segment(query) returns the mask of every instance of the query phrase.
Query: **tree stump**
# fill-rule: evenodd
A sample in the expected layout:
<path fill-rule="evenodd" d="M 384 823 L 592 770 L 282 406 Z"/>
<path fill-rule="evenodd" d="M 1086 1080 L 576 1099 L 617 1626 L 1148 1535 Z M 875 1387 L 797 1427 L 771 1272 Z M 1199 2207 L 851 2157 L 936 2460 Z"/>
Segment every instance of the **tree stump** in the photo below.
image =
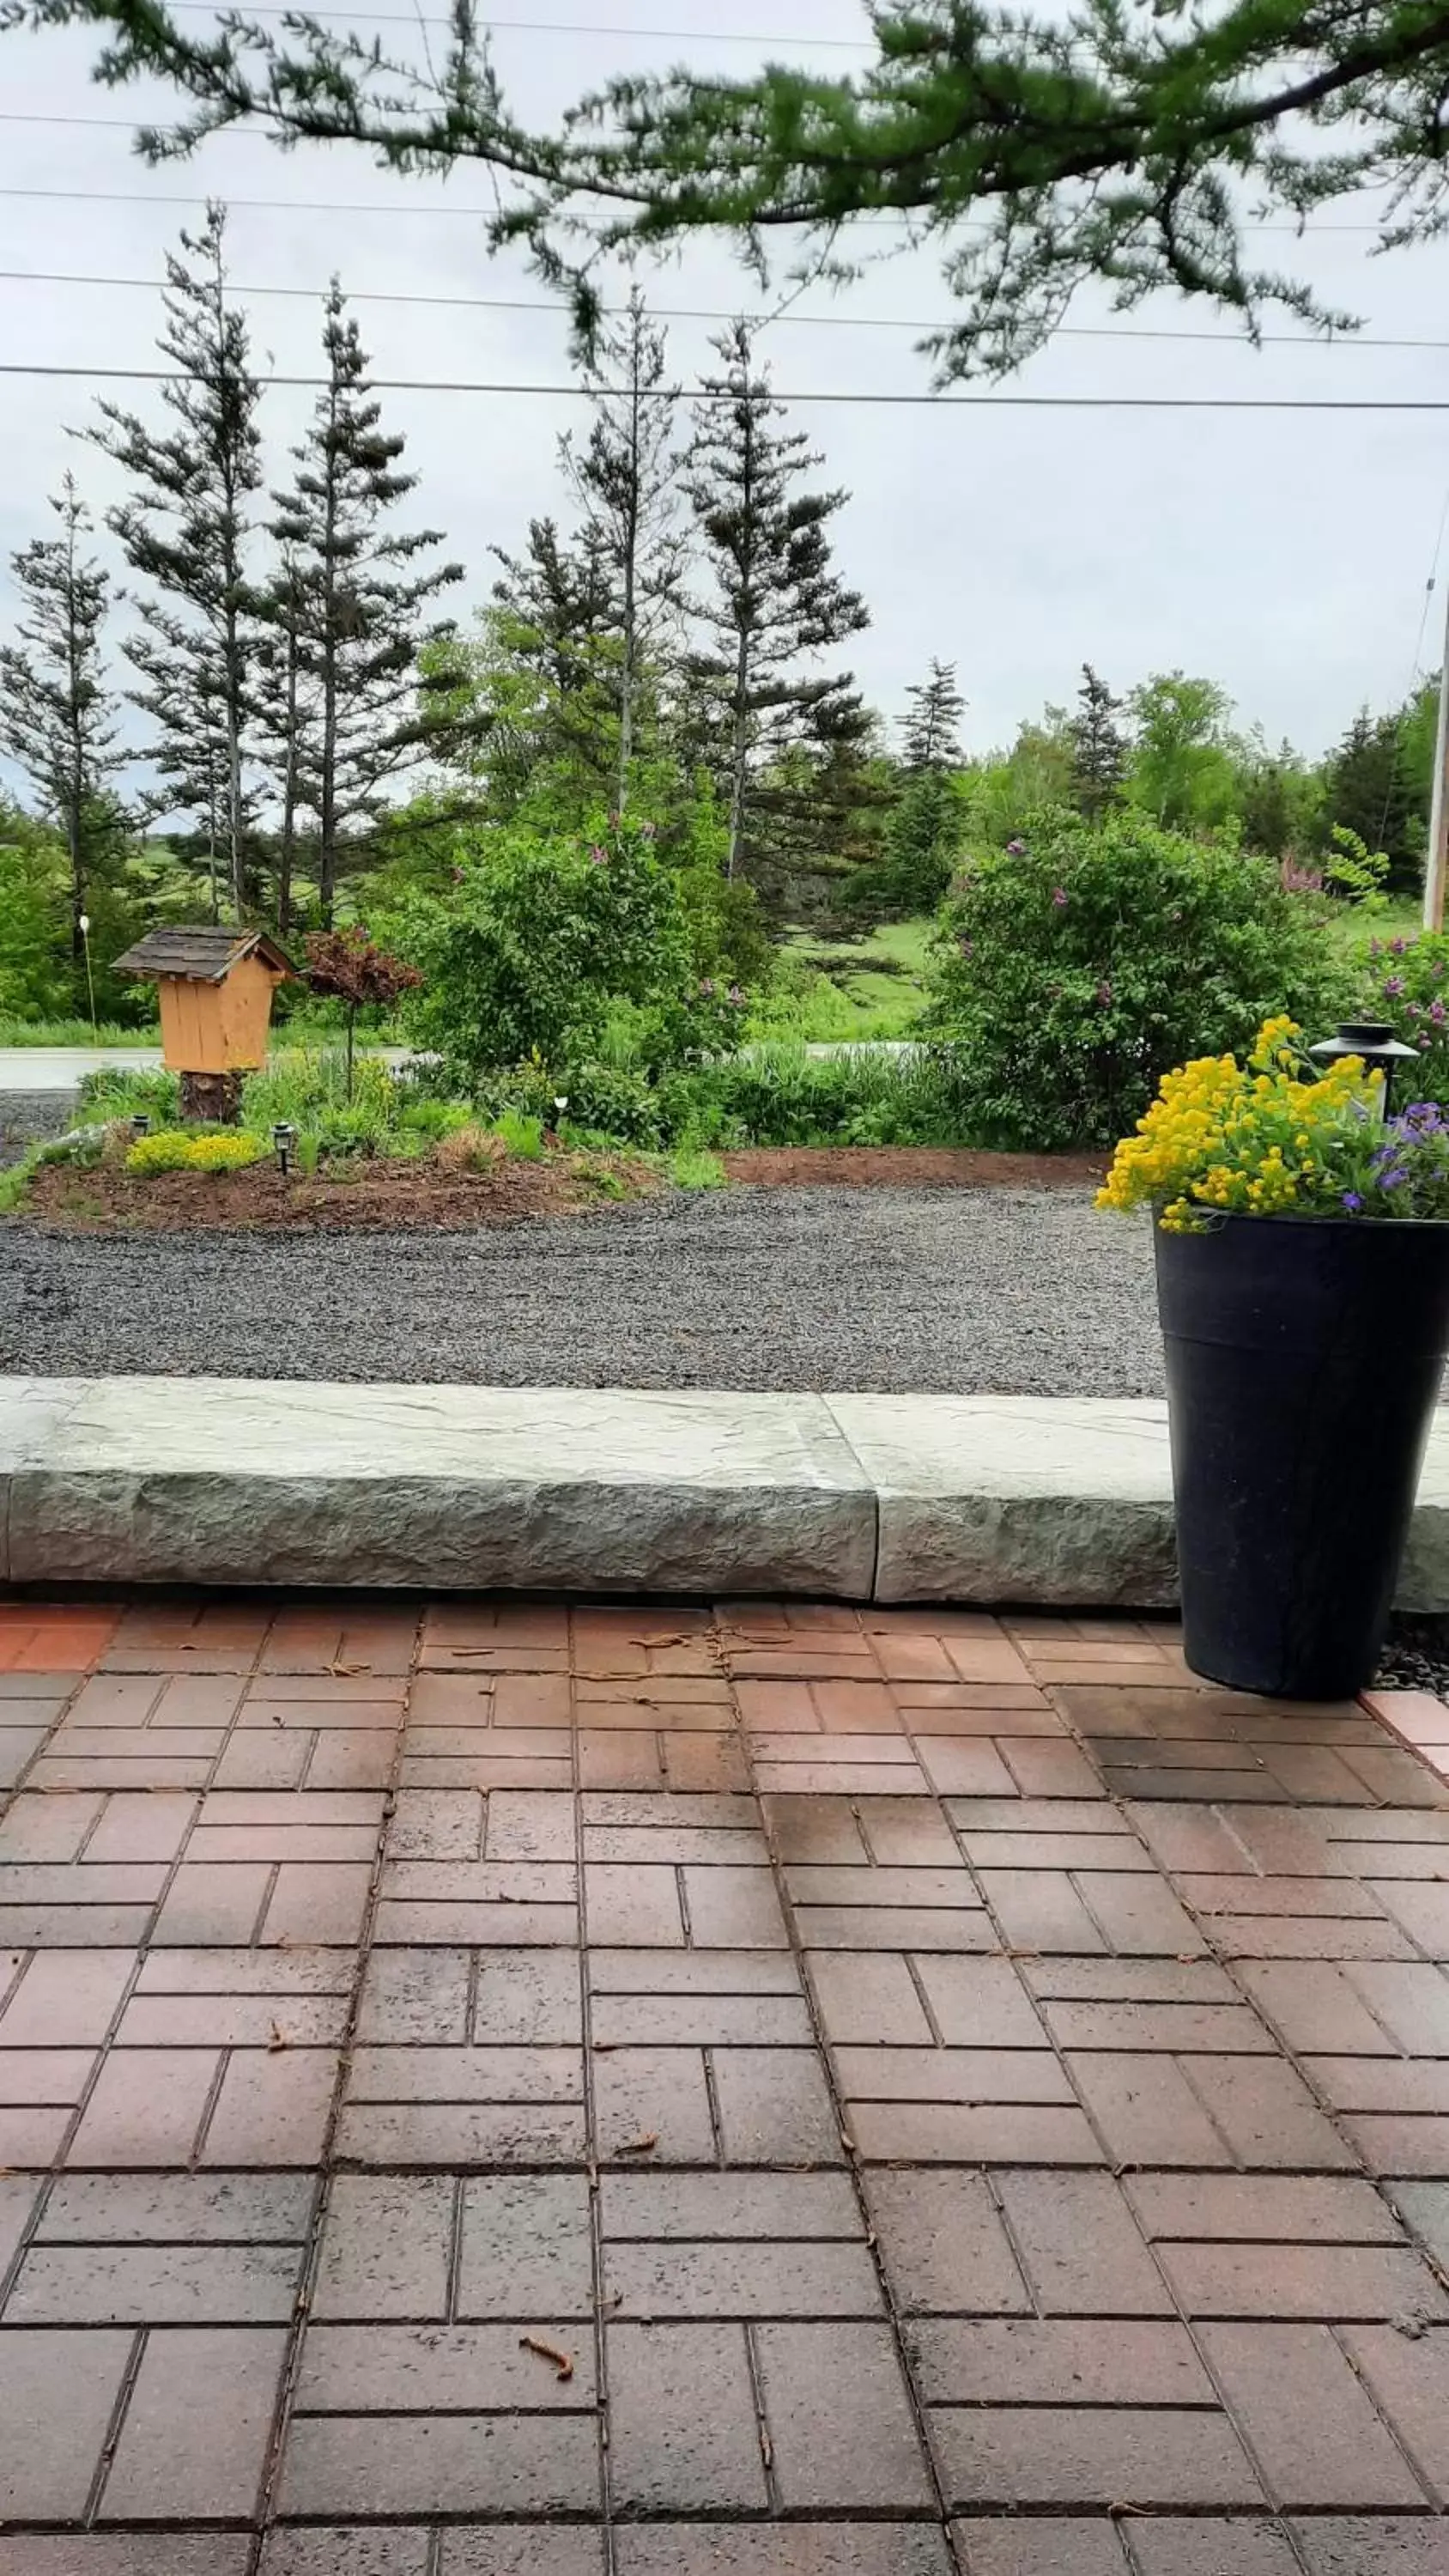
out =
<path fill-rule="evenodd" d="M 243 1071 L 212 1073 L 183 1071 L 180 1076 L 180 1105 L 182 1120 L 188 1122 L 234 1124 L 239 1120 L 242 1088 L 246 1077 Z"/>

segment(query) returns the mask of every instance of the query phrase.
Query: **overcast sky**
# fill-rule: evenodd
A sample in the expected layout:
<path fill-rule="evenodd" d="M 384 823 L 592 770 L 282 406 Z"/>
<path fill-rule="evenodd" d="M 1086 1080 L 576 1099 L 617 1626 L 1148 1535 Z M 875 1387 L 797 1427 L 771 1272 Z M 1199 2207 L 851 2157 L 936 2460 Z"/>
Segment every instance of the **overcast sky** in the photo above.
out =
<path fill-rule="evenodd" d="M 869 698 L 893 718 L 930 655 L 957 663 L 972 750 L 999 744 L 1047 701 L 1070 699 L 1087 658 L 1120 690 L 1155 669 L 1180 667 L 1221 681 L 1246 724 L 1321 751 L 1361 705 L 1397 700 L 1410 678 L 1449 487 L 1449 415 L 887 409 L 809 403 L 810 392 L 924 392 L 928 373 L 903 323 L 941 318 L 949 304 L 928 252 L 886 265 L 843 298 L 820 295 L 770 327 L 761 347 L 850 500 L 835 524 L 840 566 L 874 613 L 851 655 Z M 367 298 L 543 298 L 518 257 L 489 261 L 474 214 L 488 203 L 486 174 L 464 165 L 449 179 L 394 179 L 345 146 L 281 154 L 256 135 L 217 136 L 192 162 L 150 173 L 131 152 L 132 122 L 161 99 L 91 85 L 92 36 L 0 37 L 0 352 L 7 361 L 96 368 L 152 364 L 164 252 L 210 193 L 230 204 L 231 271 L 250 302 L 262 372 L 315 373 L 319 296 L 334 268 L 352 295 L 377 375 L 561 383 L 568 377 L 564 316 Z M 1210 332 L 1214 339 L 1066 336 L 1014 381 L 1020 392 L 1408 399 L 1449 397 L 1449 244 L 1373 260 L 1353 207 L 1328 217 L 1310 244 L 1264 239 L 1263 262 L 1305 274 L 1323 295 L 1366 316 L 1366 339 L 1443 343 L 1420 348 L 1313 344 L 1287 319 L 1269 325 L 1295 342 L 1253 353 L 1205 311 L 1165 296 L 1119 324 L 1121 333 Z M 530 516 L 561 509 L 553 441 L 581 408 L 557 397 L 397 393 L 384 399 L 422 481 L 416 507 L 469 567 L 468 602 L 487 597 L 492 543 L 515 548 Z M 743 71 L 763 44 L 621 36 L 623 26 L 687 32 L 722 14 L 715 0 L 506 0 L 495 53 L 513 104 L 539 123 L 608 72 L 680 60 Z M 5 377 L 0 555 L 46 529 L 45 500 L 69 462 L 100 513 L 118 489 L 110 462 L 65 436 L 92 413 L 92 390 L 79 380 Z M 730 0 L 743 28 L 778 18 L 768 50 L 824 68 L 848 67 L 864 21 L 847 0 Z M 758 300 L 723 248 L 704 244 L 644 281 L 656 307 L 739 309 Z M 269 480 L 278 481 L 313 398 L 278 386 L 265 399 Z M 670 369 L 686 380 L 706 361 L 709 321 L 671 320 Z M 105 389 L 153 415 L 157 388 Z M 1429 616 L 1420 661 L 1437 655 L 1439 606 Z M 1111 322 L 1101 303 L 1082 303 L 1073 325 Z M 14 593 L 0 576 L 0 630 L 9 623 Z M 38 283 L 52 271 L 109 283 Z"/>

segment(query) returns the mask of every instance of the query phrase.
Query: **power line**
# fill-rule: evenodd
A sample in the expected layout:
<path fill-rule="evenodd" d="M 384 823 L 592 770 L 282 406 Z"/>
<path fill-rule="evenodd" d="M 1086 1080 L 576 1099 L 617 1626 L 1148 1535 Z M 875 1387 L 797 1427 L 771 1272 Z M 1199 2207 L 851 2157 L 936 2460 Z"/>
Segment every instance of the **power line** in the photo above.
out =
<path fill-rule="evenodd" d="M 816 36 L 780 30 L 754 33 L 718 28 L 636 27 L 578 22 L 510 21 L 488 16 L 487 34 L 597 36 L 605 38 L 688 43 L 722 42 L 755 47 L 799 46 L 814 49 L 873 54 L 878 50 L 868 40 Z M 327 8 L 328 22 L 419 26 L 446 31 L 452 28 L 451 18 L 420 16 L 403 12 L 335 9 Z M 171 0 L 177 14 L 219 15 L 203 0 Z M 274 6 L 248 6 L 244 15 L 258 20 L 281 19 L 292 13 Z"/>
<path fill-rule="evenodd" d="M 955 326 L 951 317 L 910 318 L 897 316 L 759 310 L 740 315 L 736 309 L 650 306 L 650 319 L 733 323 L 742 317 L 751 328 L 770 326 L 900 330 L 918 333 L 948 332 Z M 450 296 L 401 291 L 355 289 L 346 288 L 347 302 L 436 309 L 560 315 L 564 309 L 558 299 Z M 1054 338 L 1201 344 L 1237 350 L 1250 345 L 1239 336 L 1220 331 L 1144 327 L 1061 325 Z M 1384 338 L 1350 333 L 1264 333 L 1256 344 L 1315 350 L 1333 348 L 1439 352 L 1449 348 L 1449 339 Z M 165 280 L 68 272 L 0 271 L 0 281 L 165 292 Z M 237 298 L 275 299 L 322 303 L 326 288 L 236 284 L 231 290 Z M 606 305 L 601 309 L 610 316 L 625 312 L 626 307 Z"/>
<path fill-rule="evenodd" d="M 1294 412 L 1373 414 L 1435 414 L 1449 412 L 1449 398 L 1324 398 L 1163 395 L 1035 395 L 1012 393 L 966 396 L 844 390 L 785 390 L 771 387 L 771 399 L 784 403 L 842 406 L 1055 410 Z M 591 388 L 576 383 L 376 378 L 368 381 L 378 391 L 592 400 Z M 187 381 L 177 370 L 0 361 L 0 375 L 44 378 L 171 383 Z M 657 387 L 643 389 L 643 399 L 672 403 L 735 400 L 729 389 Z M 268 386 L 323 391 L 328 380 L 318 376 L 276 375 L 266 378 Z"/>
<path fill-rule="evenodd" d="M 452 217 L 487 223 L 496 219 L 498 207 L 463 207 L 440 204 L 248 199 L 227 195 L 225 202 L 229 211 L 336 213 L 351 215 Z M 143 191 L 92 191 L 7 185 L 0 188 L 0 197 L 66 203 L 139 204 L 193 208 L 207 204 L 207 194 L 177 194 Z M 1372 224 L 1253 224 L 1254 235 L 1283 235 L 1308 241 L 1331 234 L 1379 237 L 1382 227 Z M 862 212 L 848 219 L 851 225 L 894 225 L 916 210 Z M 987 229 L 983 224 L 961 223 L 952 228 L 958 231 Z M 50 122 L 80 121 L 55 119 Z"/>

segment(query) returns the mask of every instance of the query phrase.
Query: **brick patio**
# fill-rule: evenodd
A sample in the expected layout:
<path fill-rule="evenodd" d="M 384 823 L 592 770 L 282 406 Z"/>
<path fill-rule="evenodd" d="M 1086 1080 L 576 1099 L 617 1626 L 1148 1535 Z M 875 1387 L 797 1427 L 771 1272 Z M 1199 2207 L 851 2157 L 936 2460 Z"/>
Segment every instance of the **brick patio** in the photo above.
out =
<path fill-rule="evenodd" d="M 1049 2576 L 1449 2576 L 1449 1740 L 1449 1711 L 1408 1694 L 1367 1707 L 1276 1707 L 1195 1684 L 1166 1625 L 827 1608 L 226 1599 L 0 1606 L 0 2108 L 0 2576 Z"/>

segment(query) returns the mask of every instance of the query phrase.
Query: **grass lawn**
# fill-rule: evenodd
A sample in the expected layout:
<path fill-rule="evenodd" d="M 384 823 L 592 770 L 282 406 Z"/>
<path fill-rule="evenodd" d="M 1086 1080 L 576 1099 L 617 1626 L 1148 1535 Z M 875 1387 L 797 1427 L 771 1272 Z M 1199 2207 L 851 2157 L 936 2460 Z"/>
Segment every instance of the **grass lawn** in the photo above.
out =
<path fill-rule="evenodd" d="M 1347 954 L 1366 959 L 1372 940 L 1384 942 L 1396 937 L 1412 939 L 1420 935 L 1423 928 L 1421 899 L 1416 896 L 1394 895 L 1382 910 L 1366 910 L 1362 907 L 1344 906 L 1334 919 L 1331 931 Z"/>
<path fill-rule="evenodd" d="M 796 930 L 783 944 L 783 969 L 779 987 L 751 1018 L 747 1034 L 752 1042 L 788 1038 L 807 1043 L 858 1042 L 907 1037 L 926 1007 L 925 972 L 934 923 L 928 916 L 882 926 L 855 940 Z"/>

